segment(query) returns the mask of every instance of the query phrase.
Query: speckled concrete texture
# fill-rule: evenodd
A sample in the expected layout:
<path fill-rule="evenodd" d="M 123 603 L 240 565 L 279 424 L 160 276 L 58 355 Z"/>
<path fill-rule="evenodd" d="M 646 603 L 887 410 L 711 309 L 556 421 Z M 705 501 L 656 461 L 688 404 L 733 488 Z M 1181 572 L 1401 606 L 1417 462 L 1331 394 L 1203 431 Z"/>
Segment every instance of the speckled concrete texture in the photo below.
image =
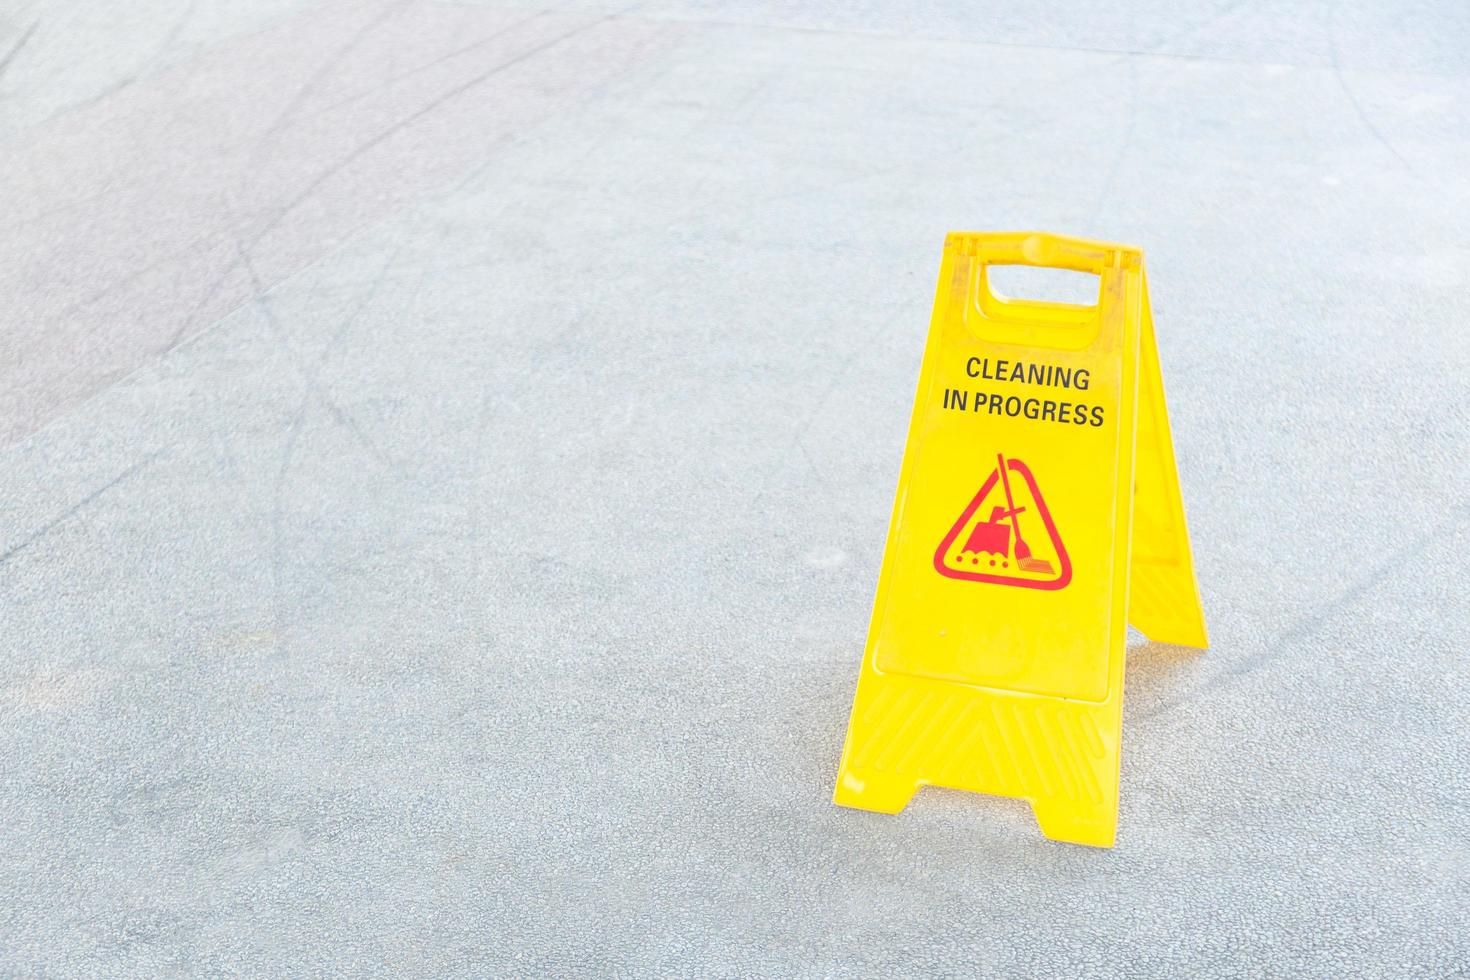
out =
<path fill-rule="evenodd" d="M 958 4 L 652 0 L 642 5 L 48 0 L 0 5 L 0 957 L 7 976 L 472 975 L 1457 976 L 1470 965 L 1470 9 L 1452 0 Z M 945 231 L 1040 228 L 1144 246 L 1212 650 L 1204 655 L 1130 639 L 1119 846 L 1107 852 L 1045 842 L 1024 803 L 928 790 L 895 818 L 830 805 Z"/>

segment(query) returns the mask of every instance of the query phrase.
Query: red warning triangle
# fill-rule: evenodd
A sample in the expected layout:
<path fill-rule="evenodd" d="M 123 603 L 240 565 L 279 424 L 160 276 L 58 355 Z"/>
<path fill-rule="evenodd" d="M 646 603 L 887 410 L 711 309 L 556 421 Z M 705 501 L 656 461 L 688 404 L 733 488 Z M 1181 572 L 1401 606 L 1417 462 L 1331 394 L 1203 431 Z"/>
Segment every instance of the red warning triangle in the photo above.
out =
<path fill-rule="evenodd" d="M 933 558 L 937 572 L 949 578 L 1046 590 L 1058 590 L 1070 583 L 1072 570 L 1063 542 L 1030 469 L 1020 460 L 999 455 L 993 471 L 940 544 Z"/>

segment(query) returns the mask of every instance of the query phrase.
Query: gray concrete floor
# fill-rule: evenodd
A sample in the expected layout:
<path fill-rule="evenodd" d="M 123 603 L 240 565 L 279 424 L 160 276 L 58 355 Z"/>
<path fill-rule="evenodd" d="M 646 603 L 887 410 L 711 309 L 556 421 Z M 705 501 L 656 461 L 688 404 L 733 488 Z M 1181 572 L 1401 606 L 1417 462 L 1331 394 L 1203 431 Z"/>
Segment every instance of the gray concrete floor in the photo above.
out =
<path fill-rule="evenodd" d="M 1450 976 L 1470 973 L 1470 601 L 1470 7 L 1456 0 L 956 4 L 653 0 L 629 6 L 390 2 L 9 2 L 0 21 L 0 971 L 13 975 L 854 974 Z M 1045 229 L 1145 246 L 1187 508 L 1214 648 L 1202 655 L 1131 640 L 1119 844 L 1111 853 L 1046 842 L 1023 803 L 927 790 L 898 818 L 840 810 L 828 802 L 864 636 L 944 232 L 954 228 Z"/>

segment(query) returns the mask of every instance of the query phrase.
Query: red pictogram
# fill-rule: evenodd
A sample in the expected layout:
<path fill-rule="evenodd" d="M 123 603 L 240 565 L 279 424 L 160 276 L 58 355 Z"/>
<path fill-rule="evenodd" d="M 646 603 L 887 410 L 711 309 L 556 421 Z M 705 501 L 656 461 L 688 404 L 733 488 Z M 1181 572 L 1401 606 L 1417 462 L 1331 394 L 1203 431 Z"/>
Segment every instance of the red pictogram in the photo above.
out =
<path fill-rule="evenodd" d="M 1030 469 L 1021 460 L 997 455 L 995 468 L 941 542 L 933 558 L 937 572 L 949 578 L 1046 590 L 1058 590 L 1070 583 L 1072 568 L 1062 540 Z"/>

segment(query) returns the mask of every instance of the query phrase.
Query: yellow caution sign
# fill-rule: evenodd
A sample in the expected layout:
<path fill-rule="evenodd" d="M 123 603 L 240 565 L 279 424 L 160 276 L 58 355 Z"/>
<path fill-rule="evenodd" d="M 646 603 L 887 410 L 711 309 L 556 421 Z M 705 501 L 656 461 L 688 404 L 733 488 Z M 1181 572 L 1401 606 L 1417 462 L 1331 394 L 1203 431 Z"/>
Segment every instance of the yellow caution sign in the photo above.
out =
<path fill-rule="evenodd" d="M 938 289 L 862 666 L 834 799 L 840 805 L 896 814 L 924 784 L 1027 799 L 1049 838 L 1111 847 L 1117 824 L 1124 647 L 1128 621 L 1156 641 L 1204 648 L 1207 642 L 1177 477 L 1140 249 L 1034 233 L 952 233 L 946 241 Z M 989 269 L 1000 264 L 1066 268 L 1099 277 L 1098 302 L 1087 306 L 1003 298 L 989 287 Z"/>

